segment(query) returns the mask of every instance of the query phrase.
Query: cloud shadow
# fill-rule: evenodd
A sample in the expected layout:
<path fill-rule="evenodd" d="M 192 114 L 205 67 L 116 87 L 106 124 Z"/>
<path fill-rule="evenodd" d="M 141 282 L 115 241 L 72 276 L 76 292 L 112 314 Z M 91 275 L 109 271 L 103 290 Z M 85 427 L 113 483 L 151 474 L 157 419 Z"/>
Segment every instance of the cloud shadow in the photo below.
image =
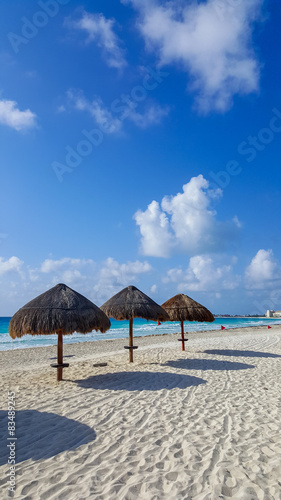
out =
<path fill-rule="evenodd" d="M 200 378 L 187 375 L 159 372 L 118 372 L 98 375 L 89 377 L 90 378 L 75 381 L 78 385 L 84 388 L 90 388 L 100 390 L 104 390 L 109 389 L 115 391 L 127 390 L 128 391 L 144 391 L 142 390 L 153 391 L 177 388 L 184 389 L 191 386 L 196 386 L 207 383 L 206 381 Z"/>
<path fill-rule="evenodd" d="M 242 370 L 246 369 L 255 368 L 255 366 L 249 364 L 229 361 L 225 361 L 204 359 L 178 359 L 180 360 L 175 360 L 168 361 L 165 365 L 170 367 L 183 369 L 196 370 Z"/>
<path fill-rule="evenodd" d="M 15 437 L 17 438 L 15 447 L 16 464 L 29 459 L 37 460 L 50 458 L 64 451 L 77 448 L 96 439 L 96 433 L 91 427 L 71 419 L 52 413 L 42 412 L 35 410 L 19 410 L 15 412 Z M 12 437 L 8 433 L 8 412 L 0 409 L 0 435 L 3 436 L 2 441 L 4 445 L 1 449 L 0 454 L 0 465 L 7 464 L 9 453 L 8 444 L 14 441 L 6 439 Z"/>
<path fill-rule="evenodd" d="M 247 357 L 256 357 L 275 358 L 281 358 L 281 355 L 270 353 L 259 352 L 255 351 L 237 350 L 225 350 L 216 349 L 212 350 L 205 350 L 204 352 L 208 354 L 212 354 L 228 356 Z"/>
<path fill-rule="evenodd" d="M 75 355 L 63 355 L 63 358 L 66 358 L 75 357 Z M 51 360 L 57 360 L 57 356 L 53 357 L 48 358 Z"/>

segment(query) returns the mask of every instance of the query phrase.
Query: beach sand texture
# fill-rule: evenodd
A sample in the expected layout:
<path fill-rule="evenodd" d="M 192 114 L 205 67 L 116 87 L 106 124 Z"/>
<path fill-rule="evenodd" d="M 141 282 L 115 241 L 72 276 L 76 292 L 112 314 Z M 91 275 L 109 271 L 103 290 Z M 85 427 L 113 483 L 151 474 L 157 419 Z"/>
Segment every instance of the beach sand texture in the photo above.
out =
<path fill-rule="evenodd" d="M 133 365 L 128 363 L 128 353 L 123 348 L 127 340 L 105 341 L 64 345 L 65 362 L 70 362 L 70 367 L 64 370 L 64 381 L 57 385 L 55 370 L 50 367 L 51 359 L 56 356 L 56 347 L 49 347 L 1 352 L 1 393 L 0 434 L 5 437 L 0 457 L 0 470 L 1 498 L 8 498 L 7 461 L 7 391 L 15 391 L 17 412 L 16 423 L 16 498 L 31 500 L 81 500 L 85 499 L 108 500 L 156 500 L 169 499 L 216 500 L 220 499 L 263 500 L 281 500 L 281 327 L 277 325 L 268 330 L 262 327 L 189 334 L 185 352 L 181 351 L 178 335 L 159 336 L 136 338 L 135 343 L 140 347 L 135 352 Z M 97 362 L 107 362 L 107 367 L 92 367 Z"/>

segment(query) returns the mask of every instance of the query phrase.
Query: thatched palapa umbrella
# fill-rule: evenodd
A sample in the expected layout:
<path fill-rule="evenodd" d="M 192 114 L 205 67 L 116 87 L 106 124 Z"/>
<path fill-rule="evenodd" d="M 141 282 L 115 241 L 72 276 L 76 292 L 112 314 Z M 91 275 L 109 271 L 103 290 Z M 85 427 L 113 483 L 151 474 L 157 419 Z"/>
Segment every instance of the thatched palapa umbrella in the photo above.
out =
<path fill-rule="evenodd" d="M 94 330 L 99 330 L 103 333 L 109 329 L 111 324 L 107 316 L 93 303 L 85 297 L 64 284 L 59 284 L 29 302 L 15 313 L 10 322 L 9 327 L 9 333 L 12 338 L 21 337 L 25 334 L 38 335 L 58 334 L 57 363 L 54 367 L 57 368 L 57 381 L 62 380 L 62 374 L 63 368 L 70 365 L 63 363 L 63 343 L 62 336 L 76 332 L 85 334 Z"/>
<path fill-rule="evenodd" d="M 155 302 L 149 297 L 134 286 L 128 286 L 119 292 L 101 306 L 102 311 L 106 313 L 109 318 L 113 318 L 117 320 L 129 320 L 129 346 L 124 347 L 129 350 L 129 361 L 133 363 L 133 350 L 138 347 L 133 345 L 133 318 L 142 318 L 154 321 L 169 321 L 169 317 L 165 310 L 164 310 Z"/>
<path fill-rule="evenodd" d="M 211 312 L 205 307 L 191 298 L 184 294 L 179 294 L 164 302 L 161 307 L 166 310 L 169 315 L 171 321 L 181 321 L 181 339 L 179 339 L 182 343 L 182 350 L 185 351 L 185 341 L 189 339 L 184 339 L 184 327 L 183 322 L 186 321 L 213 322 L 215 318 Z"/>

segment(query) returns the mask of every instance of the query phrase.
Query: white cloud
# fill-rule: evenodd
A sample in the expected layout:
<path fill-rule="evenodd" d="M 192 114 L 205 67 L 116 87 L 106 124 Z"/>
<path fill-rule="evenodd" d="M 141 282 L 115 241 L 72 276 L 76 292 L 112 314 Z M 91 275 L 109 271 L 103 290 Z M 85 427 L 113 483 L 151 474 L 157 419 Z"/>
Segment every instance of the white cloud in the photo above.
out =
<path fill-rule="evenodd" d="M 241 222 L 237 216 L 234 216 L 233 219 L 233 221 L 238 228 L 240 229 L 242 227 L 242 223 Z"/>
<path fill-rule="evenodd" d="M 89 112 L 102 132 L 112 134 L 120 132 L 123 126 L 123 122 L 125 119 L 129 120 L 140 128 L 147 128 L 148 126 L 160 123 L 165 116 L 169 113 L 169 108 L 160 106 L 152 103 L 148 103 L 142 112 L 136 110 L 138 103 L 131 100 L 125 101 L 127 105 L 121 106 L 122 112 L 120 112 L 119 116 L 114 116 L 111 110 L 106 107 L 100 97 L 98 97 L 90 101 L 86 99 L 82 91 L 73 89 L 69 89 L 67 93 L 67 97 L 74 106 L 76 110 Z"/>
<path fill-rule="evenodd" d="M 173 243 L 173 237 L 169 227 L 169 221 L 165 213 L 161 211 L 158 201 L 152 201 L 144 212 L 140 210 L 136 212 L 134 217 L 138 226 L 140 227 L 141 239 L 141 246 L 143 254 L 146 255 L 158 257 L 169 257 Z"/>
<path fill-rule="evenodd" d="M 0 257 L 0 275 L 4 275 L 3 274 L 8 272 L 13 271 L 20 273 L 21 270 L 23 265 L 23 261 L 22 261 L 17 257 L 13 256 L 8 259 L 4 261 L 4 258 Z"/>
<path fill-rule="evenodd" d="M 89 113 L 94 119 L 96 123 L 100 128 L 103 132 L 111 134 L 113 133 L 117 133 L 121 130 L 122 126 L 122 121 L 118 118 L 113 116 L 110 110 L 107 109 L 100 98 L 97 98 L 91 101 L 86 99 L 81 91 L 69 90 L 67 95 L 70 100 L 74 105 L 77 110 L 81 111 L 85 111 Z"/>
<path fill-rule="evenodd" d="M 45 260 L 41 265 L 41 269 L 40 269 L 42 273 L 48 273 L 60 270 L 67 267 L 67 268 L 71 268 L 72 270 L 79 267 L 82 267 L 89 264 L 92 265 L 95 263 L 91 259 L 85 260 L 87 259 L 77 259 L 66 257 L 58 260 L 48 259 Z"/>
<path fill-rule="evenodd" d="M 78 259 L 65 257 L 57 260 L 51 259 L 44 260 L 39 268 L 35 269 L 28 268 L 28 275 L 31 287 L 36 281 L 37 289 L 39 285 L 48 288 L 60 282 L 65 283 L 84 293 L 94 301 L 101 303 L 122 288 L 137 281 L 139 276 L 152 270 L 152 267 L 146 262 L 135 261 L 131 262 L 120 263 L 111 257 L 107 258 L 105 262 L 98 266 L 92 259 Z M 21 263 L 18 258 L 12 258 L 4 264 L 4 269 L 7 270 L 16 266 L 16 263 Z M 0 275 L 1 273 L 1 259 L 0 261 Z M 17 261 L 12 260 L 17 259 Z"/>
<path fill-rule="evenodd" d="M 249 289 L 258 289 L 273 288 L 280 287 L 281 281 L 281 268 L 280 264 L 274 257 L 273 251 L 271 249 L 269 250 L 260 249 L 252 260 L 250 264 L 246 269 L 245 273 L 245 277 L 246 287 Z"/>
<path fill-rule="evenodd" d="M 146 273 L 152 270 L 151 265 L 146 262 L 134 261 L 121 264 L 112 258 L 110 256 L 103 265 L 96 280 L 97 282 L 93 289 L 95 296 L 97 296 L 99 301 L 105 301 L 124 287 L 134 283 L 138 278 L 139 275 Z"/>
<path fill-rule="evenodd" d="M 78 286 L 82 284 L 93 272 L 95 264 L 93 260 L 89 259 L 77 259 L 66 257 L 58 260 L 46 259 L 41 265 L 39 270 L 29 270 L 30 280 L 33 281 L 38 280 L 38 273 L 48 274 L 51 275 L 51 281 L 53 285 L 59 282 L 63 282 L 69 285 Z"/>
<path fill-rule="evenodd" d="M 16 101 L 6 100 L 0 100 L 0 123 L 8 126 L 18 131 L 20 131 L 35 127 L 36 125 L 36 115 L 28 109 L 24 111 L 18 109 Z"/>
<path fill-rule="evenodd" d="M 233 266 L 236 262 L 235 258 L 230 259 L 228 263 L 223 262 L 227 259 L 218 256 L 214 257 L 198 255 L 191 258 L 188 266 L 186 270 L 179 268 L 170 269 L 163 281 L 164 283 L 171 282 L 176 283 L 179 291 L 184 292 L 193 291 L 204 292 L 208 292 L 212 291 L 217 293 L 221 290 L 232 290 L 238 287 L 240 282 L 240 276 L 235 274 L 234 273 Z"/>
<path fill-rule="evenodd" d="M 120 47 L 121 43 L 118 37 L 114 31 L 114 27 L 116 23 L 114 19 L 106 19 L 103 14 L 92 14 L 84 11 L 82 17 L 76 21 L 67 21 L 67 25 L 78 30 L 86 32 L 88 36 L 87 41 L 88 43 L 95 42 L 101 49 L 105 59 L 109 67 L 120 69 L 124 68 L 127 64 L 124 55 L 124 50 Z"/>
<path fill-rule="evenodd" d="M 36 268 L 32 268 L 29 266 L 24 266 L 22 261 L 17 257 L 12 257 L 6 260 L 0 257 L 0 273 L 2 282 L 2 286 L 0 290 L 0 315 L 7 316 L 14 314 L 18 309 L 38 295 L 44 292 L 58 283 L 65 283 L 90 299 L 96 304 L 100 305 L 120 290 L 126 286 L 136 284 L 142 275 L 150 273 L 152 269 L 151 265 L 146 262 L 141 262 L 138 260 L 121 263 L 110 257 L 103 262 L 98 264 L 90 259 L 74 259 L 69 257 L 65 257 L 56 260 L 52 259 L 47 259 L 43 261 L 41 265 Z M 13 271 L 17 272 L 17 275 L 8 273 Z"/>
<path fill-rule="evenodd" d="M 162 199 L 161 206 L 155 200 L 150 203 L 145 211 L 138 210 L 134 216 L 136 223 L 140 228 L 141 238 L 141 249 L 144 255 L 159 257 L 168 257 L 174 252 L 185 252 L 190 254 L 205 253 L 212 251 L 222 251 L 226 244 L 235 238 L 238 230 L 236 222 L 232 221 L 222 223 L 216 220 L 216 213 L 211 207 L 211 203 L 216 199 L 221 197 L 222 193 L 220 189 L 214 190 L 209 189 L 209 183 L 202 175 L 198 175 L 183 186 L 183 192 L 173 196 L 166 196 Z"/>
<path fill-rule="evenodd" d="M 56 112 L 59 113 L 63 113 L 67 110 L 66 109 L 64 105 L 59 105 L 57 108 Z"/>
<path fill-rule="evenodd" d="M 155 124 L 159 124 L 165 116 L 167 116 L 169 112 L 169 108 L 151 104 L 147 106 L 143 113 L 138 112 L 132 108 L 128 109 L 125 116 L 139 127 L 144 129 L 151 125 Z"/>
<path fill-rule="evenodd" d="M 120 263 L 112 258 L 108 257 L 103 264 L 98 267 L 94 261 L 90 259 L 78 259 L 66 257 L 57 260 L 49 259 L 44 260 L 39 269 L 29 269 L 29 277 L 30 281 L 44 281 L 44 275 L 48 275 L 48 283 L 51 279 L 52 284 L 63 282 L 77 286 L 87 290 L 88 294 L 92 294 L 94 298 L 109 297 L 111 290 L 113 294 L 119 288 L 127 285 L 136 280 L 139 275 L 151 271 L 152 267 L 146 262 L 135 261 L 133 262 Z"/>
<path fill-rule="evenodd" d="M 62 274 L 62 281 L 68 283 L 72 283 L 78 280 L 85 279 L 85 275 L 84 277 L 79 270 L 75 269 L 74 270 L 68 269 L 69 270 L 65 270 Z"/>
<path fill-rule="evenodd" d="M 209 0 L 202 2 L 184 2 L 177 0 L 161 2 L 157 1 L 123 0 L 123 3 L 132 3 L 139 13 L 138 27 L 144 38 L 148 49 L 156 53 L 160 65 L 176 64 L 189 74 L 191 82 L 190 86 L 196 93 L 196 104 L 201 112 L 207 112 L 213 109 L 222 112 L 231 107 L 232 99 L 235 94 L 247 94 L 258 90 L 259 82 L 259 64 L 252 48 L 252 36 L 254 24 L 260 17 L 263 0 L 245 0 L 241 1 Z"/>
<path fill-rule="evenodd" d="M 28 275 L 30 282 L 34 282 L 38 281 L 39 277 L 39 274 L 38 269 L 36 269 L 28 268 Z"/>
<path fill-rule="evenodd" d="M 29 266 L 24 266 L 24 263 L 17 257 L 12 257 L 6 260 L 0 257 L 0 273 L 2 284 L 0 292 L 0 315 L 7 315 L 12 314 L 30 300 L 40 294 L 59 283 L 64 283 L 87 297 L 99 306 L 111 296 L 116 293 L 122 288 L 130 284 L 136 284 L 142 275 L 150 273 L 152 269 L 151 265 L 146 262 L 142 262 L 138 260 L 121 263 L 112 258 L 105 259 L 105 262 L 97 264 L 91 259 L 84 259 L 65 257 L 56 260 L 49 258 L 45 260 L 36 268 Z"/>

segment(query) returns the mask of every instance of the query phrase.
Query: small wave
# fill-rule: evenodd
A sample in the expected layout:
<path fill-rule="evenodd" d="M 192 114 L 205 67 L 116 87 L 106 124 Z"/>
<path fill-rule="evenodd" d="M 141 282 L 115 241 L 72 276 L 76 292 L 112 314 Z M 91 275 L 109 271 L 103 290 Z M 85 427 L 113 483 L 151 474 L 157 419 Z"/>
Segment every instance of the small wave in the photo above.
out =
<path fill-rule="evenodd" d="M 281 324 L 281 319 L 253 318 L 242 318 L 218 317 L 213 323 L 187 322 L 184 323 L 185 332 L 192 332 L 216 330 L 220 330 L 222 324 L 226 329 L 233 328 L 240 328 L 254 326 L 265 326 L 275 324 Z M 19 339 L 12 340 L 8 333 L 8 323 L 7 318 L 0 318 L 0 351 L 33 347 L 48 346 L 53 346 L 57 344 L 57 335 L 36 336 L 26 335 Z M 124 339 L 128 337 L 128 322 L 112 320 L 112 326 L 110 330 L 104 334 L 97 332 L 92 332 L 85 335 L 77 333 L 64 336 L 64 343 L 68 344 L 102 340 Z M 134 336 L 137 337 L 148 335 L 167 334 L 180 332 L 180 322 L 163 322 L 160 326 L 155 322 L 149 322 L 137 318 L 134 322 Z"/>

